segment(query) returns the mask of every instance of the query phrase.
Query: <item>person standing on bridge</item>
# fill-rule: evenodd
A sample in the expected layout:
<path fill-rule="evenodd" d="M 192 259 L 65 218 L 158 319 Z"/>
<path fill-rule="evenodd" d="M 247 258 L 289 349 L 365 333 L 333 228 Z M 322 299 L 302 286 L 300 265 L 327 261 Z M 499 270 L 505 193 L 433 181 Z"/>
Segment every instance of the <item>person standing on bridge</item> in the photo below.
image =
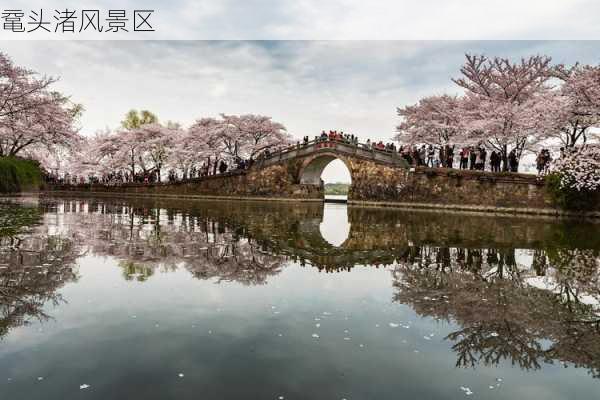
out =
<path fill-rule="evenodd" d="M 518 158 L 517 158 L 515 149 L 512 149 L 510 153 L 509 154 L 508 158 L 510 170 L 512 172 L 518 172 Z"/>
<path fill-rule="evenodd" d="M 501 159 L 499 154 L 494 150 L 490 155 L 490 163 L 491 171 L 494 172 L 500 172 L 500 167 Z"/>
<path fill-rule="evenodd" d="M 426 155 L 427 153 L 425 145 L 422 145 L 420 149 L 419 150 L 419 164 L 420 166 L 424 166 L 426 161 Z"/>
<path fill-rule="evenodd" d="M 474 170 L 475 168 L 477 153 L 474 147 L 475 146 L 470 146 L 469 151 L 469 159 L 470 163 L 469 164 L 469 168 L 470 170 Z"/>
<path fill-rule="evenodd" d="M 486 160 L 487 156 L 487 152 L 485 148 L 486 147 L 481 146 L 480 150 L 481 152 L 480 156 L 481 158 L 481 170 L 484 171 L 485 169 Z"/>
<path fill-rule="evenodd" d="M 469 150 L 468 147 L 464 147 L 461 149 L 460 156 L 460 169 L 468 169 L 469 154 Z"/>
<path fill-rule="evenodd" d="M 446 162 L 447 168 L 453 168 L 453 164 L 454 154 L 455 145 L 449 146 L 451 145 L 447 144 L 445 154 L 446 152 Z"/>
<path fill-rule="evenodd" d="M 222 159 L 219 165 L 219 172 L 222 174 L 226 172 L 228 167 L 227 166 L 227 165 Z"/>
<path fill-rule="evenodd" d="M 476 149 L 475 168 L 473 169 L 477 170 L 481 170 L 483 169 L 482 152 L 482 148 L 480 147 Z"/>
<path fill-rule="evenodd" d="M 422 160 L 420 158 L 420 153 L 418 148 L 415 144 L 412 148 L 412 152 L 411 153 L 413 161 L 413 165 L 416 167 L 421 165 L 422 164 Z"/>
<path fill-rule="evenodd" d="M 426 165 L 433 168 L 434 164 L 435 149 L 434 149 L 433 145 L 429 144 L 427 151 L 427 160 Z"/>

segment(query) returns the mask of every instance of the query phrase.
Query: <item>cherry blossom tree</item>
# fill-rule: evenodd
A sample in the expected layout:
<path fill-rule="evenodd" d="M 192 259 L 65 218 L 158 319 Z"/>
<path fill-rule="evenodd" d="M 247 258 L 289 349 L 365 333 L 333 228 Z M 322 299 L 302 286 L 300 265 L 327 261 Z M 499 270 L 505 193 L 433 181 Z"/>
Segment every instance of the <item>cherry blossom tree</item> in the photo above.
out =
<path fill-rule="evenodd" d="M 249 114 L 241 116 L 221 114 L 221 119 L 203 118 L 198 120 L 188 129 L 188 140 L 194 143 L 187 146 L 196 150 L 198 154 L 208 158 L 215 172 L 217 164 L 220 160 L 254 159 L 263 151 L 268 148 L 274 148 L 288 145 L 291 141 L 291 137 L 282 124 L 272 121 L 271 117 L 266 116 Z"/>
<path fill-rule="evenodd" d="M 506 160 L 510 151 L 514 150 L 518 160 L 522 156 L 523 152 L 540 141 L 547 139 L 555 128 L 554 119 L 545 112 L 549 105 L 548 98 L 551 88 L 549 81 L 552 77 L 549 57 L 541 56 L 533 56 L 514 63 L 507 59 L 498 57 L 490 59 L 482 55 L 466 55 L 466 64 L 460 69 L 462 76 L 453 80 L 465 93 L 462 111 L 460 115 L 467 132 L 467 139 L 481 141 L 499 152 L 504 161 L 504 168 L 507 168 Z"/>
<path fill-rule="evenodd" d="M 69 163 L 67 161 L 83 139 L 80 139 L 75 145 L 68 148 L 58 148 L 56 147 L 52 149 L 33 147 L 29 147 L 20 152 L 18 156 L 28 159 L 37 160 L 42 169 L 51 173 L 55 173 L 64 172 Z"/>
<path fill-rule="evenodd" d="M 456 96 L 442 95 L 440 96 L 432 96 L 422 99 L 416 104 L 397 109 L 398 115 L 402 117 L 403 121 L 397 127 L 398 134 L 393 139 L 403 143 L 428 143 L 440 145 L 445 145 L 451 140 L 456 138 L 461 133 L 460 126 L 460 99 Z"/>
<path fill-rule="evenodd" d="M 552 170 L 559 175 L 561 188 L 572 189 L 581 192 L 589 192 L 600 191 L 600 145 L 588 145 L 568 149 L 564 155 L 555 161 Z"/>
<path fill-rule="evenodd" d="M 111 149 L 113 145 L 116 145 L 116 152 L 114 155 L 115 164 L 122 167 L 127 166 L 131 174 L 134 175 L 137 171 L 135 166 L 140 166 L 141 170 L 143 168 L 140 164 L 143 151 L 143 143 L 141 140 L 141 136 L 140 131 L 136 129 L 137 130 L 120 130 L 115 133 L 113 137 L 114 143 L 108 145 L 108 149 Z"/>
<path fill-rule="evenodd" d="M 94 136 L 85 138 L 71 153 L 67 159 L 67 166 L 66 171 L 80 175 L 100 175 L 117 171 L 135 170 L 135 168 L 138 164 L 138 157 L 137 148 L 142 144 L 137 144 L 134 146 L 129 146 L 129 131 L 117 131 L 113 132 L 107 131 L 105 132 L 97 132 Z M 136 151 L 132 163 L 130 150 Z"/>
<path fill-rule="evenodd" d="M 122 143 L 118 133 L 111 132 L 108 130 L 103 132 L 97 132 L 94 137 L 87 139 L 87 148 L 92 148 L 96 149 L 97 162 L 100 166 L 100 172 L 115 170 L 126 170 L 129 166 L 129 159 L 126 154 L 122 150 Z"/>
<path fill-rule="evenodd" d="M 163 127 L 159 125 L 156 115 L 146 110 L 139 111 L 130 109 L 121 123 L 122 128 L 112 132 L 105 132 L 98 135 L 92 141 L 97 150 L 98 160 L 101 170 L 108 172 L 119 170 L 128 170 L 133 175 L 137 172 L 136 167 L 146 172 L 158 162 L 161 166 L 165 159 L 164 150 L 161 144 Z"/>
<path fill-rule="evenodd" d="M 282 124 L 272 121 L 271 117 L 261 115 L 247 114 L 248 115 L 234 116 L 222 115 L 224 124 L 234 126 L 239 136 L 241 144 L 241 156 L 250 159 L 254 159 L 260 153 L 266 149 L 291 144 L 291 136 L 287 133 L 286 129 Z"/>
<path fill-rule="evenodd" d="M 27 151 L 34 152 L 41 149 L 45 149 L 52 152 L 60 148 L 67 148 L 75 144 L 79 139 L 78 130 L 75 126 L 78 118 L 82 111 L 82 106 L 71 102 L 69 98 L 57 92 L 49 90 L 50 85 L 56 82 L 55 78 L 42 77 L 38 78 L 35 72 L 17 66 L 5 55 L 0 52 L 0 156 L 13 156 L 21 154 Z"/>
<path fill-rule="evenodd" d="M 225 157 L 233 158 L 238 156 L 243 143 L 243 139 L 237 127 L 233 124 L 224 122 L 221 118 L 221 120 L 216 120 L 217 124 L 211 124 L 210 121 L 204 121 L 209 123 L 207 132 L 208 134 L 207 142 Z"/>
<path fill-rule="evenodd" d="M 191 170 L 193 166 L 209 166 L 213 157 L 218 158 L 218 152 L 207 143 L 208 133 L 212 124 L 217 122 L 213 119 L 205 119 L 196 122 L 192 128 L 186 129 L 179 128 L 174 131 L 173 147 L 170 161 L 170 165 L 182 171 L 184 176 Z"/>
<path fill-rule="evenodd" d="M 558 95 L 556 95 L 555 110 L 548 110 L 561 121 L 557 134 L 565 147 L 573 147 L 580 143 L 584 144 L 591 138 L 598 139 L 599 135 L 590 129 L 600 127 L 600 66 L 593 66 L 576 64 L 572 67 L 568 68 L 563 65 L 555 67 L 555 75 L 564 82 L 561 87 Z"/>
<path fill-rule="evenodd" d="M 48 99 L 45 95 L 49 86 L 56 82 L 56 78 L 46 77 L 36 78 L 36 72 L 15 65 L 10 58 L 3 53 L 0 53 L 0 118 L 17 115 L 22 112 L 36 108 L 45 103 Z"/>
<path fill-rule="evenodd" d="M 250 159 L 254 159 L 258 154 L 266 149 L 289 144 L 291 142 L 291 138 L 282 124 L 272 121 L 271 117 L 249 114 L 240 116 L 221 114 L 221 118 L 216 125 L 211 126 L 209 142 L 214 146 L 222 150 L 223 154 L 233 159 L 241 158 Z"/>
<path fill-rule="evenodd" d="M 142 143 L 141 147 L 140 164 L 144 171 L 156 171 L 159 183 L 160 182 L 161 170 L 164 164 L 168 161 L 174 141 L 174 136 L 177 129 L 165 127 L 157 123 L 152 123 L 148 124 L 144 124 L 138 128 L 135 132 L 138 139 Z"/>
<path fill-rule="evenodd" d="M 188 128 L 187 133 L 183 139 L 184 143 L 180 143 L 180 148 L 187 153 L 190 159 L 195 159 L 199 161 L 205 159 L 207 167 L 213 166 L 213 174 L 216 170 L 218 161 L 225 157 L 227 146 L 231 141 L 230 137 L 224 138 L 217 133 L 223 131 L 221 121 L 214 118 L 201 118 Z"/>
<path fill-rule="evenodd" d="M 76 174 L 80 176 L 85 176 L 96 175 L 103 172 L 105 164 L 99 162 L 100 157 L 97 151 L 96 141 L 92 138 L 83 138 L 80 142 L 66 153 L 61 156 L 54 165 L 46 169 L 59 174 L 69 173 L 70 174 Z"/>

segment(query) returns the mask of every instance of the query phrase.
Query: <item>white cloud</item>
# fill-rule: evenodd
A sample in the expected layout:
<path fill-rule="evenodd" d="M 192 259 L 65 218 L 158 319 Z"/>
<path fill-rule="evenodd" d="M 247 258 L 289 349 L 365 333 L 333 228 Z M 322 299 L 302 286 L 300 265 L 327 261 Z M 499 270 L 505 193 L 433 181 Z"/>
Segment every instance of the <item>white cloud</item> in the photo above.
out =
<path fill-rule="evenodd" d="M 596 63 L 600 48 L 599 42 L 533 42 L 511 41 L 489 42 L 327 41 L 323 42 L 289 41 L 264 42 L 148 41 L 50 41 L 12 42 L 2 42 L 0 48 L 21 65 L 62 78 L 56 87 L 73 96 L 73 100 L 84 104 L 86 111 L 83 118 L 84 132 L 90 132 L 107 127 L 116 127 L 126 111 L 131 108 L 147 108 L 156 112 L 161 118 L 190 123 L 198 117 L 221 113 L 260 113 L 274 116 L 299 137 L 314 134 L 322 129 L 342 129 L 378 139 L 386 139 L 392 135 L 396 121 L 395 108 L 429 94 L 458 91 L 449 79 L 457 74 L 466 51 L 515 57 L 538 53 L 550 54 L 558 62 L 572 63 L 576 61 Z"/>

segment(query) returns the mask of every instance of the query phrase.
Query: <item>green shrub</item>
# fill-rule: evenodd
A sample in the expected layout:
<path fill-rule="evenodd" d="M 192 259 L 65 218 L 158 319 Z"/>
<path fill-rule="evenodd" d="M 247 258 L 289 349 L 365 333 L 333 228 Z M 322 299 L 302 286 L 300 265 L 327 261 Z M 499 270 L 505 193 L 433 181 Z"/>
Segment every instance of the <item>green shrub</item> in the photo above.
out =
<path fill-rule="evenodd" d="M 0 157 L 0 193 L 12 193 L 21 191 L 27 189 L 39 187 L 42 181 L 42 175 L 39 165 L 36 161 L 10 157 Z"/>
<path fill-rule="evenodd" d="M 560 173 L 555 172 L 546 177 L 546 188 L 553 201 L 558 207 L 569 210 L 593 210 L 598 197 L 598 193 L 585 190 L 578 190 L 571 187 L 566 187 L 561 184 L 562 177 Z"/>
<path fill-rule="evenodd" d="M 32 207 L 18 206 L 8 203 L 6 204 L 0 203 L 0 240 L 4 237 L 12 237 L 28 231 L 32 227 L 39 224 L 41 219 L 40 211 L 36 208 Z"/>
<path fill-rule="evenodd" d="M 327 195 L 348 195 L 349 190 L 350 188 L 350 184 L 342 183 L 327 183 L 326 185 L 325 183 L 324 193 Z"/>

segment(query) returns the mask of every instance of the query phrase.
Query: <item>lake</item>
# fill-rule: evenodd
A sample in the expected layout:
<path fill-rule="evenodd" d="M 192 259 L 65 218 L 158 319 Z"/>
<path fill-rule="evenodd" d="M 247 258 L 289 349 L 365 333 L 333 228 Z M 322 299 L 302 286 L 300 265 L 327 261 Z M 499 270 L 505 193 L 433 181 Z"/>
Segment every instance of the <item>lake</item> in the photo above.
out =
<path fill-rule="evenodd" d="M 600 226 L 597 222 L 351 207 L 342 204 L 87 198 L 4 199 L 0 205 L 0 398 L 5 399 L 383 399 L 599 399 L 600 391 Z"/>

